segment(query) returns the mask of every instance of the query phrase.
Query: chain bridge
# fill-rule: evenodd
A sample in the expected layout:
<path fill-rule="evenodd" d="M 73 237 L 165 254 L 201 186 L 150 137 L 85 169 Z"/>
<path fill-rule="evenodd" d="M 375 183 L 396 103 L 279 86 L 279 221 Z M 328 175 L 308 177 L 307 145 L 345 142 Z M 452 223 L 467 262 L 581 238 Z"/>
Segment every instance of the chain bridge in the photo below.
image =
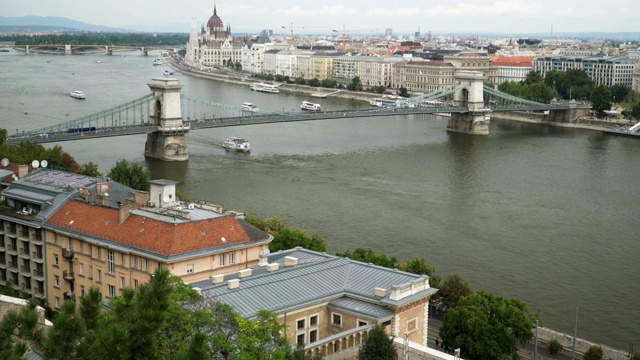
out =
<path fill-rule="evenodd" d="M 154 78 L 149 84 L 151 93 L 123 104 L 79 118 L 43 128 L 10 135 L 6 140 L 7 145 L 17 144 L 23 141 L 46 143 L 140 134 L 146 134 L 145 156 L 168 161 L 186 161 L 188 157 L 185 135 L 190 131 L 207 128 L 223 127 L 286 122 L 381 116 L 392 116 L 418 114 L 451 114 L 447 130 L 455 132 L 480 135 L 489 135 L 489 114 L 493 112 L 516 111 L 545 112 L 550 119 L 570 118 L 570 109 L 568 105 L 553 105 L 534 102 L 503 93 L 482 84 L 482 73 L 470 71 L 458 71 L 455 84 L 424 95 L 398 101 L 395 107 L 377 107 L 319 112 L 280 112 L 261 111 L 253 112 L 243 111 L 241 106 L 225 104 L 194 98 L 181 94 L 182 87 L 177 79 L 167 78 Z"/>

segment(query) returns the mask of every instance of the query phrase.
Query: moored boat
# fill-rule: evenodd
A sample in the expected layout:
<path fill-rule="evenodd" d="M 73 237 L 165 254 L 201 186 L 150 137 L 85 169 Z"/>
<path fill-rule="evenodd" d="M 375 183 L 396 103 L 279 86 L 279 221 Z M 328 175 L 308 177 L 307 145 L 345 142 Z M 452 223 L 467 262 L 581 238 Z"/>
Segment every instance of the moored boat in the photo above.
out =
<path fill-rule="evenodd" d="M 165 69 L 164 72 L 164 76 L 168 76 L 173 75 L 173 72 L 167 69 Z"/>
<path fill-rule="evenodd" d="M 257 112 L 259 110 L 257 106 L 257 105 L 254 104 L 249 102 L 244 102 L 241 107 L 243 111 Z"/>
<path fill-rule="evenodd" d="M 226 149 L 244 152 L 249 152 L 250 150 L 250 145 L 248 141 L 242 138 L 236 137 L 231 137 L 227 139 L 226 139 L 222 146 Z"/>
<path fill-rule="evenodd" d="M 303 101 L 301 105 L 301 109 L 303 110 L 310 111 L 322 111 L 321 109 L 321 105 L 305 101 Z"/>
<path fill-rule="evenodd" d="M 86 98 L 85 94 L 81 91 L 75 90 L 70 93 L 70 95 L 72 98 L 81 99 L 86 99 Z"/>
<path fill-rule="evenodd" d="M 270 84 L 262 83 L 253 83 L 249 85 L 251 89 L 256 91 L 272 93 L 279 93 L 279 91 L 278 86 Z"/>
<path fill-rule="evenodd" d="M 162 60 L 159 58 L 158 58 L 154 60 L 153 64 L 154 66 L 161 65 L 162 65 Z"/>

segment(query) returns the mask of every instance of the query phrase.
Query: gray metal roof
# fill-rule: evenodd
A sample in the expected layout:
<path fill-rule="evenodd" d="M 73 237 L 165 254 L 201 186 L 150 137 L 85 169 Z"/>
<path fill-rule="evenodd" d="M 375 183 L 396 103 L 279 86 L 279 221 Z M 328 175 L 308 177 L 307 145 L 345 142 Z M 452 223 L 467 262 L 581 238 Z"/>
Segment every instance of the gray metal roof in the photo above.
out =
<path fill-rule="evenodd" d="M 265 309 L 276 313 L 301 307 L 322 301 L 331 301 L 345 296 L 374 304 L 396 306 L 404 305 L 409 298 L 428 296 L 435 293 L 438 289 L 428 288 L 420 291 L 413 295 L 397 300 L 390 300 L 390 288 L 406 285 L 425 279 L 427 277 L 409 273 L 299 248 L 269 254 L 269 263 L 277 262 L 281 265 L 278 271 L 266 272 L 264 268 L 254 267 L 254 275 L 240 279 L 239 288 L 229 289 L 226 281 L 233 278 L 239 278 L 237 274 L 226 276 L 225 281 L 220 284 L 211 284 L 210 280 L 198 282 L 190 285 L 201 288 L 204 299 L 214 299 L 233 306 L 239 314 L 246 318 L 252 319 L 259 310 Z M 284 259 L 287 255 L 299 259 L 296 266 L 284 267 Z M 378 287 L 388 290 L 385 297 L 376 297 L 373 290 Z M 373 309 L 368 310 L 373 313 Z"/>
<path fill-rule="evenodd" d="M 330 302 L 327 307 L 331 309 L 334 309 L 353 314 L 361 317 L 378 321 L 382 321 L 390 318 L 393 314 L 393 312 L 387 308 L 376 304 L 355 299 L 347 297 L 343 297 L 338 299 L 337 299 Z"/>

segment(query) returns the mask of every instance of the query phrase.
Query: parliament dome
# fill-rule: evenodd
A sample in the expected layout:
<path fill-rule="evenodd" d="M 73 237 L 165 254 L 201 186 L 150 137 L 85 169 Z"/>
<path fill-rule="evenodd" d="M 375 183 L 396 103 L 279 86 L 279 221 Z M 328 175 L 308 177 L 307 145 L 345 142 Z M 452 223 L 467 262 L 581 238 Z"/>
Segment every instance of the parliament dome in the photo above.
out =
<path fill-rule="evenodd" d="M 223 23 L 221 19 L 217 14 L 217 12 L 215 6 L 214 7 L 214 12 L 212 16 L 210 18 L 207 23 L 208 28 L 217 30 L 219 29 L 223 29 Z"/>

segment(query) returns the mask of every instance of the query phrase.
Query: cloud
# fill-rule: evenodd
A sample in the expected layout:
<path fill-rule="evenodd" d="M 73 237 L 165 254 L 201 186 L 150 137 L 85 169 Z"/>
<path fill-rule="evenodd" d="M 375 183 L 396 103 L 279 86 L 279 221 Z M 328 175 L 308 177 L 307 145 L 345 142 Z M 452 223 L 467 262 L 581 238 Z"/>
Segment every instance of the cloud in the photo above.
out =
<path fill-rule="evenodd" d="M 543 9 L 542 4 L 527 2 L 520 0 L 504 0 L 502 1 L 496 1 L 491 4 L 482 5 L 470 3 L 461 3 L 450 6 L 440 6 L 428 9 L 422 13 L 426 16 L 434 17 L 447 16 L 451 17 L 466 16 L 485 16 L 490 15 L 507 16 L 524 15 L 531 16 L 538 15 L 539 11 Z"/>
<path fill-rule="evenodd" d="M 282 15 L 292 18 L 299 17 L 307 17 L 330 16 L 341 16 L 353 14 L 355 13 L 354 9 L 346 7 L 342 5 L 335 5 L 333 6 L 315 7 L 311 7 L 303 8 L 299 6 L 295 6 L 290 8 L 281 10 L 277 10 L 276 13 Z"/>
<path fill-rule="evenodd" d="M 383 8 L 371 9 L 364 14 L 367 16 L 383 16 L 387 17 L 392 16 L 405 17 L 409 17 L 419 15 L 420 9 L 416 7 L 406 7 L 402 8 L 392 9 Z"/>

